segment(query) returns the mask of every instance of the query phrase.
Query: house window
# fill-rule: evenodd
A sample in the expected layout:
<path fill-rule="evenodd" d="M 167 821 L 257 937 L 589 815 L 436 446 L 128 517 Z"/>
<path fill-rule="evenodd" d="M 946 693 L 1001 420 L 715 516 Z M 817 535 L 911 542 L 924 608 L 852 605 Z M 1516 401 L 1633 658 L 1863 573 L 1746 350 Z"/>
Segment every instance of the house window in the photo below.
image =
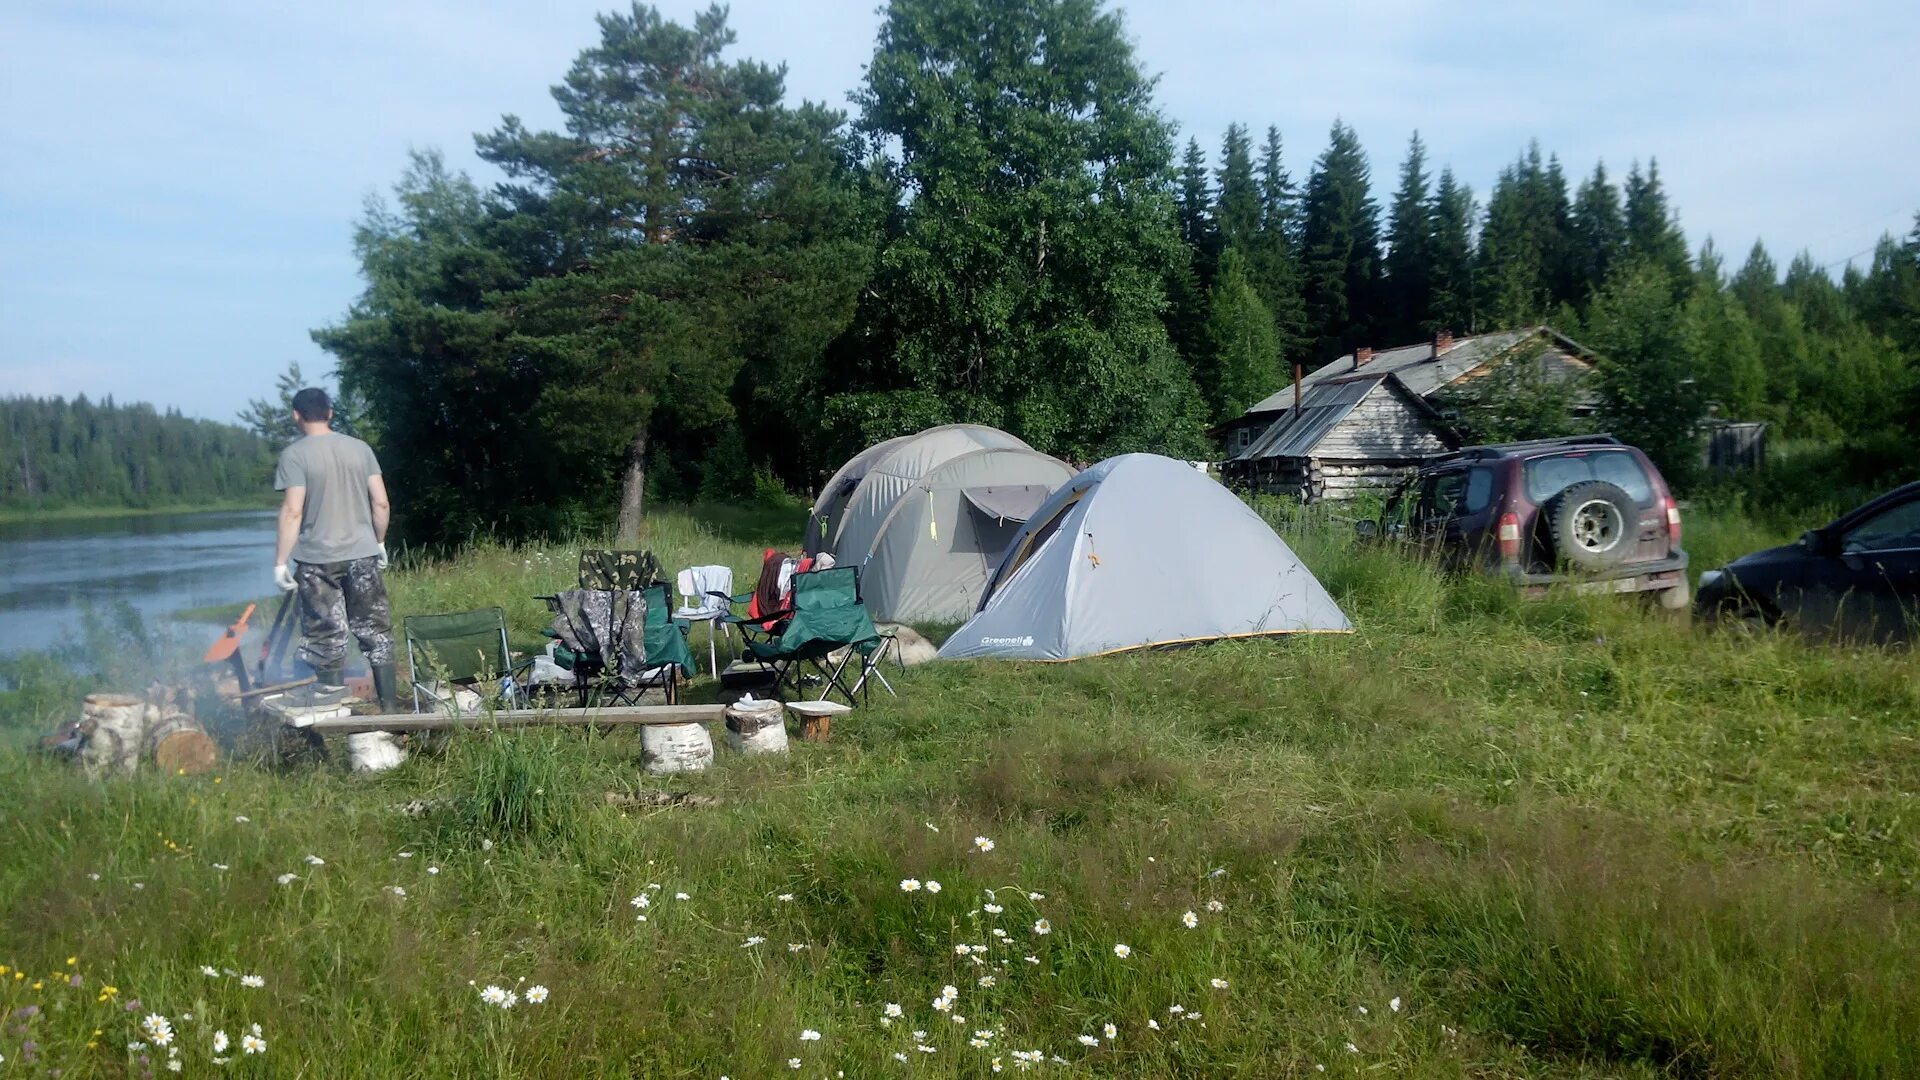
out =
<path fill-rule="evenodd" d="M 1252 442 L 1252 429 L 1248 426 L 1242 426 L 1236 430 L 1234 437 L 1234 449 L 1244 449 Z"/>

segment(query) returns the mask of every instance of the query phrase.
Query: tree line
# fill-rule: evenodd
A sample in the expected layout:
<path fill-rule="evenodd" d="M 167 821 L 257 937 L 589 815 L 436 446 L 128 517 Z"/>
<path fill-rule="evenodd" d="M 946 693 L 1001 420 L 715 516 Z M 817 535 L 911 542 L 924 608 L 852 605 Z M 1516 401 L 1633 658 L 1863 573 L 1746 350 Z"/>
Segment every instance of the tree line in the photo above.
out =
<path fill-rule="evenodd" d="M 21 397 L 0 398 L 0 507 L 41 510 L 68 507 L 173 507 L 262 500 L 271 465 L 267 445 L 253 434 L 233 425 L 186 417 L 173 409 L 161 412 L 146 404 L 118 405 L 109 397 L 95 403 L 83 395 L 74 399 Z"/>
<path fill-rule="evenodd" d="M 1207 428 L 1279 386 L 1294 363 L 1311 368 L 1351 349 L 1546 322 L 1599 352 L 1608 422 L 1672 459 L 1710 408 L 1829 440 L 1875 437 L 1913 423 L 1920 353 L 1920 227 L 1837 282 L 1803 255 L 1783 275 L 1759 245 L 1731 276 L 1709 241 L 1692 255 L 1652 158 L 1616 184 L 1602 164 L 1573 185 L 1556 157 L 1529 145 L 1481 201 L 1414 136 L 1383 212 L 1358 135 L 1342 122 L 1296 184 L 1278 130 L 1230 125 L 1213 159 L 1159 114 L 1118 12 L 1094 0 L 890 0 L 852 117 L 813 103 L 788 104 L 781 67 L 727 56 L 735 38 L 718 6 L 681 26 L 643 4 L 599 17 L 599 34 L 554 89 L 563 130 L 533 130 L 511 114 L 475 144 L 505 179 L 484 189 L 431 152 L 417 153 L 389 199 L 373 203 L 354 236 L 367 287 L 340 322 L 317 332 L 400 494 L 401 529 L 416 542 L 453 542 L 480 531 L 522 535 L 616 515 L 622 535 L 637 531 L 646 498 L 736 498 L 768 479 L 807 491 L 851 452 L 882 438 L 939 423 L 969 421 L 1003 426 L 1048 453 L 1089 460 L 1132 449 L 1208 456 Z"/>

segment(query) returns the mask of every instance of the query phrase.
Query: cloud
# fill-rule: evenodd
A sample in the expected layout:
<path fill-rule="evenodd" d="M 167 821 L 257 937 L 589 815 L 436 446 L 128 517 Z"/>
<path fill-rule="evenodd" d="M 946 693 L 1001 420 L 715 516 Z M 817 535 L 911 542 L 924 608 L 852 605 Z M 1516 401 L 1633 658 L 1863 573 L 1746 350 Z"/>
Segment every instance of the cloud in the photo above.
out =
<path fill-rule="evenodd" d="M 0 392 L 87 392 L 147 397 L 205 415 L 230 416 L 292 359 L 315 371 L 332 367 L 306 333 L 341 314 L 360 288 L 348 244 L 365 196 L 391 184 L 411 147 L 440 146 L 454 165 L 489 175 L 473 157 L 471 137 L 512 112 L 543 126 L 558 120 L 547 89 L 595 34 L 593 16 L 614 0 L 344 1 L 319 5 L 260 4 L 246 0 L 27 0 L 0 7 L 0 138 L 0 353 L 9 359 Z M 1127 25 L 1165 113 L 1213 153 L 1227 122 L 1280 126 L 1294 176 L 1303 178 L 1336 115 L 1359 129 L 1384 204 L 1409 132 L 1419 127 L 1434 157 L 1482 192 L 1533 136 L 1577 177 L 1603 157 L 1615 175 L 1654 154 L 1694 244 L 1708 234 L 1736 255 L 1757 235 L 1782 255 L 1806 245 L 1823 263 L 1867 247 L 1882 229 L 1906 230 L 1920 170 L 1920 8 L 1905 0 L 1822 7 L 1789 2 L 1443 3 L 1438 0 L 1352 0 L 1338 4 L 1160 0 L 1128 4 Z M 789 93 L 844 109 L 874 46 L 877 0 L 739 0 L 731 5 L 739 55 L 788 64 Z M 669 0 L 665 14 L 686 21 L 705 0 Z"/>

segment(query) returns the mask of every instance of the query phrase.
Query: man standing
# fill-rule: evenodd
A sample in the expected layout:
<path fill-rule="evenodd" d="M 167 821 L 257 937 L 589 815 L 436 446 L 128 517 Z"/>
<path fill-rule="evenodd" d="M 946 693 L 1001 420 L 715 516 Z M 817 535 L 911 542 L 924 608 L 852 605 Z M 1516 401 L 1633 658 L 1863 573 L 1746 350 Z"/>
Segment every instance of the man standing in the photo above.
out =
<path fill-rule="evenodd" d="M 396 701 L 391 612 L 382 572 L 389 563 L 384 543 L 391 506 L 376 457 L 365 441 L 331 430 L 332 404 L 324 390 L 306 387 L 293 396 L 292 405 L 302 436 L 280 453 L 274 487 L 286 494 L 279 515 L 274 575 L 279 589 L 298 592 L 304 642 L 299 655 L 316 671 L 316 691 L 343 686 L 348 633 L 354 635 L 371 667 L 376 694 L 383 709 L 392 709 Z"/>

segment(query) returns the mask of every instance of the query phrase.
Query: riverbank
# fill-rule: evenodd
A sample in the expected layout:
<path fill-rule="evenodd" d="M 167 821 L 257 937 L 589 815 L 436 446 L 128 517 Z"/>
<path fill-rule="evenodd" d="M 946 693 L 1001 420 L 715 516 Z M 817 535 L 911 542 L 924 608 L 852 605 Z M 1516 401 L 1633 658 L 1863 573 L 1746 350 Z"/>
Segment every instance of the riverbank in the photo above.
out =
<path fill-rule="evenodd" d="M 43 1060 L 75 1074 L 120 1070 L 144 1014 L 175 1016 L 190 1068 L 206 1059 L 213 1032 L 258 1023 L 273 1061 L 331 1061 L 356 1074 L 571 1076 L 692 1075 L 883 1075 L 907 1056 L 917 1077 L 961 1077 L 1016 1070 L 1015 1049 L 1116 1076 L 1451 1075 L 1638 1077 L 1661 1075 L 1912 1075 L 1919 1070 L 1920 834 L 1900 826 L 1920 785 L 1920 660 L 1914 653 L 1811 648 L 1787 636 L 1708 634 L 1621 598 L 1558 596 L 1526 603 L 1498 583 L 1450 576 L 1306 518 L 1279 525 L 1355 622 L 1356 635 L 1236 642 L 1055 665 L 939 664 L 912 670 L 817 743 L 772 760 L 721 753 L 710 772 L 663 781 L 644 776 L 632 734 L 530 732 L 465 738 L 376 778 L 325 768 L 278 773 L 235 762 L 216 778 L 144 777 L 100 788 L 16 750 L 0 749 L 0 813 L 15 840 L 0 868 L 0 963 L 82 980 L 0 985 L 0 1009 L 41 1005 L 29 1031 Z M 534 597 L 573 576 L 574 546 L 490 546 L 393 574 L 396 615 L 502 605 L 518 647 L 536 645 L 546 612 Z M 763 545 L 792 548 L 798 526 L 725 528 L 679 512 L 656 515 L 648 542 L 671 568 L 697 559 L 750 567 Z M 1700 565 L 1774 534 L 1702 511 L 1687 521 Z M 635 792 L 708 795 L 721 805 L 637 810 Z"/>
<path fill-rule="evenodd" d="M 133 518 L 218 512 L 272 510 L 278 503 L 271 499 L 141 507 L 111 506 L 67 506 L 48 508 L 0 507 L 0 525 L 39 522 L 79 521 L 119 518 Z"/>

